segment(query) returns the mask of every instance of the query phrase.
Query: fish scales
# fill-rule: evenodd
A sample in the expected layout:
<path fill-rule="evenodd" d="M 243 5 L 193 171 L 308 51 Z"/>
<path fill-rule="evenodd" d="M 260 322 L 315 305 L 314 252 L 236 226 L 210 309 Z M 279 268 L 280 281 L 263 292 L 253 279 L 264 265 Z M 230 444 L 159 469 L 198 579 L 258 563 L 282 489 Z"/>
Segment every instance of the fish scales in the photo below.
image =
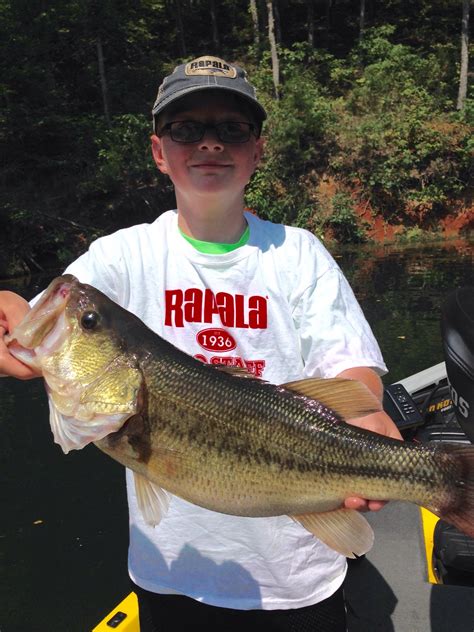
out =
<path fill-rule="evenodd" d="M 161 359 L 142 366 L 149 390 L 155 393 L 149 404 L 148 414 L 152 428 L 150 435 L 158 446 L 184 450 L 181 441 L 186 441 L 186 454 L 194 454 L 192 469 L 183 465 L 195 486 L 199 479 L 197 472 L 206 483 L 206 493 L 215 497 L 206 499 L 216 510 L 232 513 L 254 511 L 253 504 L 260 508 L 254 515 L 271 515 L 275 512 L 286 513 L 290 507 L 281 497 L 299 495 L 301 500 L 298 510 L 303 512 L 317 501 L 340 500 L 349 491 L 354 494 L 371 492 L 382 498 L 391 484 L 398 496 L 406 496 L 406 490 L 398 491 L 402 481 L 413 491 L 415 501 L 426 501 L 425 484 L 433 482 L 433 474 L 428 471 L 425 453 L 410 445 L 364 433 L 340 421 L 337 416 L 319 403 L 302 396 L 296 396 L 278 387 L 251 380 L 245 380 L 193 363 L 181 370 L 168 371 L 169 359 L 161 349 L 150 355 Z M 176 493 L 183 494 L 182 484 L 192 482 L 183 477 L 176 489 L 176 474 L 179 464 L 173 471 L 174 481 L 165 480 L 161 471 L 154 470 L 157 482 Z M 280 488 L 280 496 L 275 492 L 270 500 L 265 480 L 271 477 L 271 489 Z M 239 506 L 233 503 L 236 485 L 240 489 Z M 248 486 L 249 506 L 240 507 Z M 230 472 L 227 478 L 215 477 L 216 472 Z M 325 494 L 315 482 L 321 480 L 325 483 Z M 274 481 L 274 474 L 285 474 Z M 423 475 L 415 474 L 421 466 Z M 301 492 L 306 484 L 307 494 Z M 420 458 L 412 459 L 418 453 Z"/>

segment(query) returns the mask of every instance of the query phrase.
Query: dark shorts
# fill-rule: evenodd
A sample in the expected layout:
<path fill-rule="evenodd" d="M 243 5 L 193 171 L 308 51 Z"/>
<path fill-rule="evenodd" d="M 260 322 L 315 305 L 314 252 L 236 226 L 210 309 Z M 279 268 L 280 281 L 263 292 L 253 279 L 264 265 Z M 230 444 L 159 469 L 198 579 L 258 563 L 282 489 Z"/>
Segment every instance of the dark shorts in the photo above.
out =
<path fill-rule="evenodd" d="M 329 598 L 315 605 L 289 610 L 236 610 L 207 605 L 185 596 L 156 594 L 133 585 L 139 601 L 140 621 L 140 632 L 159 632 L 197 630 L 228 632 L 249 632 L 257 628 L 266 632 L 278 631 L 285 632 L 346 632 L 346 614 L 342 587 Z"/>

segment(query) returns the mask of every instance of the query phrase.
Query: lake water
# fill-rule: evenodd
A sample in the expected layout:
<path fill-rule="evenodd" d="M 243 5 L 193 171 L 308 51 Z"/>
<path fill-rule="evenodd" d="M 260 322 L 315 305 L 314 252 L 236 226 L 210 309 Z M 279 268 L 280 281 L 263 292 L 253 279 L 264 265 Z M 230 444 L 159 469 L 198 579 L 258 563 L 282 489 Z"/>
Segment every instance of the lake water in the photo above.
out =
<path fill-rule="evenodd" d="M 123 468 L 91 446 L 65 456 L 53 442 L 49 429 L 47 405 L 41 380 L 22 382 L 10 379 L 0 379 L 0 426 L 1 438 L 2 512 L 0 527 L 0 632 L 87 632 L 129 592 L 126 564 L 128 530 Z M 379 342 L 390 370 L 385 382 L 392 382 L 443 360 L 440 336 L 440 308 L 447 293 L 462 285 L 474 285 L 473 262 L 473 242 L 458 241 L 396 248 L 392 246 L 337 250 L 334 254 L 349 279 Z M 0 288 L 18 291 L 29 299 L 45 286 L 53 275 L 45 275 L 28 281 L 1 282 Z"/>

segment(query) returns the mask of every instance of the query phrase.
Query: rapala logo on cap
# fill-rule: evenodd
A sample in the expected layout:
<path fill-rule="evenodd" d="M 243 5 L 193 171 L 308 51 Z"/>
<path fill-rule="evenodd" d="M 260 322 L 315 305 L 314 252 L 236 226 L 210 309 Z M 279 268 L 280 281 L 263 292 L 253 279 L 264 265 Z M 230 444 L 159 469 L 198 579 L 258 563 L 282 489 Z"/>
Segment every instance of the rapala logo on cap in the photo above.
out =
<path fill-rule="evenodd" d="M 220 58 L 214 57 L 208 57 L 204 56 L 196 59 L 185 65 L 185 74 L 188 76 L 194 76 L 198 75 L 205 76 L 215 76 L 217 75 L 224 76 L 228 78 L 234 78 L 237 76 L 237 72 L 235 68 Z"/>

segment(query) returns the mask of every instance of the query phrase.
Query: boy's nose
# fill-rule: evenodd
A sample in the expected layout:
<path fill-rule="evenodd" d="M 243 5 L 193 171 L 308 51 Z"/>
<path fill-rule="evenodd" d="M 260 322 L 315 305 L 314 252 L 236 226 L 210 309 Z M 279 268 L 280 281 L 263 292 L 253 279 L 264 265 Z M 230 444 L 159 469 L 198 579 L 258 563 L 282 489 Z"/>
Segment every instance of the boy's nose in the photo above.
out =
<path fill-rule="evenodd" d="M 223 143 L 218 137 L 215 129 L 207 128 L 205 131 L 203 138 L 199 142 L 199 149 L 203 150 L 212 151 L 222 151 L 224 147 Z"/>

